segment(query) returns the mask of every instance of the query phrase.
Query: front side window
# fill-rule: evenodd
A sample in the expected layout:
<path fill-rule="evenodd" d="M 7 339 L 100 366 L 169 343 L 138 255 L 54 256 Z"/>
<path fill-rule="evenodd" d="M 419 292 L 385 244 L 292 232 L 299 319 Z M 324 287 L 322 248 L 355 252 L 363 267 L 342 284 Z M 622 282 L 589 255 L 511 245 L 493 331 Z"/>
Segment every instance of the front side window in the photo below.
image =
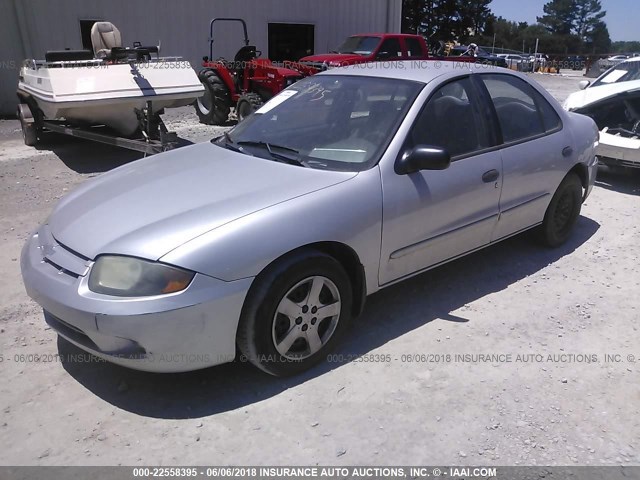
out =
<path fill-rule="evenodd" d="M 314 168 L 353 171 L 365 170 L 377 163 L 424 84 L 404 80 L 359 76 L 316 75 L 298 82 L 269 101 L 253 115 L 240 123 L 227 135 L 215 141 L 218 145 L 244 153 L 272 160 L 290 160 L 303 166 Z"/>
<path fill-rule="evenodd" d="M 435 146 L 447 150 L 452 157 L 466 155 L 490 147 L 490 142 L 482 121 L 471 80 L 468 77 L 453 81 L 439 88 L 430 98 L 416 121 L 410 134 L 410 140 L 411 146 L 424 145 Z"/>
<path fill-rule="evenodd" d="M 496 111 L 502 133 L 504 143 L 510 143 L 540 135 L 546 132 L 542 116 L 539 111 L 534 98 L 536 93 L 530 85 L 524 81 L 511 75 L 489 74 L 484 74 L 480 76 L 489 93 Z"/>

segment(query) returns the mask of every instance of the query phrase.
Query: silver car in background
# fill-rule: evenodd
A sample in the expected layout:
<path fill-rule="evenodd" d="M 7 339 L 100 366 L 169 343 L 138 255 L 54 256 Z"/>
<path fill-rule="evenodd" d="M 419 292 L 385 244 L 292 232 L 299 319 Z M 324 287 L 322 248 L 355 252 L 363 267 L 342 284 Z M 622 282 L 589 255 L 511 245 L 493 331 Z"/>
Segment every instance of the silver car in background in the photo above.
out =
<path fill-rule="evenodd" d="M 194 370 L 234 360 L 238 350 L 256 366 L 273 375 L 294 375 L 324 358 L 360 311 L 368 294 L 533 227 L 543 242 L 552 247 L 567 241 L 596 175 L 597 128 L 591 118 L 567 112 L 543 89 L 523 75 L 500 68 L 446 62 L 367 64 L 329 71 L 302 80 L 272 99 L 252 116 L 218 139 L 140 160 L 89 181 L 63 199 L 22 250 L 21 267 L 28 294 L 44 308 L 46 321 L 63 337 L 83 349 L 109 361 L 136 369 L 162 372 Z"/>

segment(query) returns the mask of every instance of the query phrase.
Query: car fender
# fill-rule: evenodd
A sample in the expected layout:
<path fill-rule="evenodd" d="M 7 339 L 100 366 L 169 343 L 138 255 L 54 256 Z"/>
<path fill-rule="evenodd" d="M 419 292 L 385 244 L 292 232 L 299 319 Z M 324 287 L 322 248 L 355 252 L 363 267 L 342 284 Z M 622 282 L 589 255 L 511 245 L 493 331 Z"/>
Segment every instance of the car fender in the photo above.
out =
<path fill-rule="evenodd" d="M 583 183 L 584 191 L 583 201 L 587 199 L 592 190 L 597 174 L 597 162 L 596 152 L 599 142 L 599 132 L 596 123 L 588 116 L 570 112 L 563 112 L 569 122 L 565 120 L 565 124 L 570 126 L 570 133 L 573 145 L 572 165 L 569 166 L 573 168 L 578 166 L 581 179 Z"/>
<path fill-rule="evenodd" d="M 347 245 L 356 253 L 365 270 L 367 295 L 378 289 L 377 276 L 380 257 L 382 218 L 382 196 L 380 171 L 377 166 L 355 176 L 349 180 L 281 203 L 240 218 L 195 238 L 163 256 L 161 261 L 195 271 L 226 281 L 254 277 L 275 260 L 296 249 L 319 242 L 333 242 Z"/>

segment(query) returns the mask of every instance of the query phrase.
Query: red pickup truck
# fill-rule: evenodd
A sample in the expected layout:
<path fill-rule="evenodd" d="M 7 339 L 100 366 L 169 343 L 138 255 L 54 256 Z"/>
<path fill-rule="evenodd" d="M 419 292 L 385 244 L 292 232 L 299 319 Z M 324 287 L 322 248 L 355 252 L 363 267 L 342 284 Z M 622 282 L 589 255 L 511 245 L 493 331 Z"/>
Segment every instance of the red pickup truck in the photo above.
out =
<path fill-rule="evenodd" d="M 463 60 L 459 57 L 430 57 L 428 47 L 423 37 L 418 35 L 404 34 L 384 34 L 361 34 L 348 37 L 344 43 L 335 51 L 327 54 L 312 55 L 302 58 L 299 62 L 304 65 L 322 69 L 378 61 L 417 60 L 425 60 L 429 59 L 470 61 L 469 57 Z"/>

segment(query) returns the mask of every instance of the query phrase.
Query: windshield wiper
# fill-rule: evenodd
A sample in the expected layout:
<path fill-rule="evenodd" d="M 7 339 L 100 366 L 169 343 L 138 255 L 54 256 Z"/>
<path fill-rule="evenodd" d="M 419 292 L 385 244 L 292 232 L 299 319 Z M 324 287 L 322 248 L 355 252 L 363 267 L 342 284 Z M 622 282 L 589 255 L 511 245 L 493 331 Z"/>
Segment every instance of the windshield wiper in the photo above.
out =
<path fill-rule="evenodd" d="M 219 137 L 213 138 L 212 142 L 227 149 L 234 151 L 234 152 L 247 154 L 241 147 L 237 146 L 231 138 L 230 134 L 226 130 L 223 135 Z M 224 138 L 225 142 L 219 142 Z"/>
<path fill-rule="evenodd" d="M 284 162 L 293 165 L 301 166 L 305 167 L 308 166 L 298 158 L 291 157 L 277 152 L 273 151 L 273 149 L 277 149 L 287 151 L 293 153 L 299 157 L 299 151 L 289 147 L 271 144 L 267 142 L 261 141 L 241 141 L 236 144 L 242 146 L 251 146 L 264 147 L 269 153 L 273 158 Z"/>

